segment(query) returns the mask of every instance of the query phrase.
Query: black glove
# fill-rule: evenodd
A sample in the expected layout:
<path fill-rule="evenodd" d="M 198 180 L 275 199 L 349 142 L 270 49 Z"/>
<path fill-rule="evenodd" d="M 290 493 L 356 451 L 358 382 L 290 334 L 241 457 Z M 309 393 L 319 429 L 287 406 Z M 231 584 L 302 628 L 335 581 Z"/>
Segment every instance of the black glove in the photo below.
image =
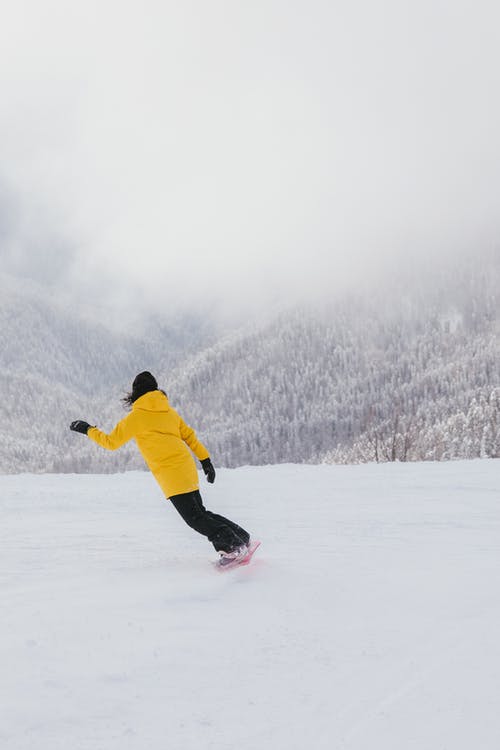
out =
<path fill-rule="evenodd" d="M 211 458 L 207 458 L 203 460 L 202 459 L 201 464 L 204 472 L 206 476 L 209 483 L 214 483 L 216 474 L 212 463 L 210 459 Z"/>
<path fill-rule="evenodd" d="M 91 425 L 86 422 L 82 420 L 77 420 L 72 422 L 70 426 L 70 430 L 81 433 L 86 435 Z"/>

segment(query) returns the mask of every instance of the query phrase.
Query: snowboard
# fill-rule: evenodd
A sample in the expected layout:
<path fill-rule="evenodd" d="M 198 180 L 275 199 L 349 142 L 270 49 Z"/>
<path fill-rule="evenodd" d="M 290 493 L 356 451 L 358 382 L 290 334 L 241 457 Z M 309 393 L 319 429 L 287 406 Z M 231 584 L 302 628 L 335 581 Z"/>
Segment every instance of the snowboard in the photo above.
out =
<path fill-rule="evenodd" d="M 247 554 L 243 557 L 233 562 L 223 566 L 220 565 L 219 560 L 215 564 L 216 568 L 221 572 L 247 565 L 249 564 L 255 552 L 261 544 L 261 541 L 257 540 L 252 540 L 249 545 Z"/>

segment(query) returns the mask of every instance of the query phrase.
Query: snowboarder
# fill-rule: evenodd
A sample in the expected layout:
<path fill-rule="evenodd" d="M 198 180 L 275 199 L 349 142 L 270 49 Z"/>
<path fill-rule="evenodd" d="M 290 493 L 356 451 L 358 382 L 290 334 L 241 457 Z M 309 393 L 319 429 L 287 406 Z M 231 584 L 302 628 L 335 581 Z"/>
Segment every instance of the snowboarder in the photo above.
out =
<path fill-rule="evenodd" d="M 164 391 L 158 389 L 158 384 L 151 372 L 145 371 L 137 375 L 133 382 L 132 390 L 123 400 L 131 409 L 130 413 L 116 425 L 112 432 L 108 434 L 82 420 L 72 421 L 70 430 L 84 434 L 105 449 L 115 450 L 134 437 L 144 459 L 166 496 L 189 526 L 208 538 L 220 555 L 218 564 L 222 567 L 234 565 L 249 559 L 250 534 L 229 519 L 205 510 L 199 490 L 198 475 L 190 449 L 200 461 L 208 482 L 214 483 L 216 474 L 207 449 L 197 438 L 194 430 L 188 426 L 171 406 Z"/>

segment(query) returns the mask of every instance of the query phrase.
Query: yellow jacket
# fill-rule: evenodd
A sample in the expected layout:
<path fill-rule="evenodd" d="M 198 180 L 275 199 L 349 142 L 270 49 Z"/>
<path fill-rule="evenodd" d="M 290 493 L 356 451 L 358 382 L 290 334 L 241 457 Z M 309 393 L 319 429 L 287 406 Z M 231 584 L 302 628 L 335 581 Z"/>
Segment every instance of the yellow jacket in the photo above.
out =
<path fill-rule="evenodd" d="M 199 486 L 197 469 L 189 447 L 200 461 L 210 456 L 203 444 L 198 440 L 194 430 L 188 426 L 170 405 L 167 398 L 163 392 L 156 390 L 147 393 L 139 398 L 133 403 L 131 412 L 117 424 L 109 435 L 94 427 L 88 429 L 88 437 L 101 446 L 109 450 L 115 450 L 132 438 L 134 438 L 145 461 L 167 497 L 197 490 Z"/>

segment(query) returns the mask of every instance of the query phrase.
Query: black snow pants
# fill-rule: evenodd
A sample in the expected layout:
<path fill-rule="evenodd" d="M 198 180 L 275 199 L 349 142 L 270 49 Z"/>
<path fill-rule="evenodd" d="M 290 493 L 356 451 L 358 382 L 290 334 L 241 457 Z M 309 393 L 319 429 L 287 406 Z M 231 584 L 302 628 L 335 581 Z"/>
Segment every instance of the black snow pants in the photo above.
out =
<path fill-rule="evenodd" d="M 207 510 L 203 504 L 200 492 L 196 490 L 191 492 L 173 496 L 169 498 L 172 503 L 187 524 L 196 531 L 208 538 L 217 551 L 229 552 L 243 544 L 248 544 L 250 536 L 247 531 L 228 519 Z"/>

